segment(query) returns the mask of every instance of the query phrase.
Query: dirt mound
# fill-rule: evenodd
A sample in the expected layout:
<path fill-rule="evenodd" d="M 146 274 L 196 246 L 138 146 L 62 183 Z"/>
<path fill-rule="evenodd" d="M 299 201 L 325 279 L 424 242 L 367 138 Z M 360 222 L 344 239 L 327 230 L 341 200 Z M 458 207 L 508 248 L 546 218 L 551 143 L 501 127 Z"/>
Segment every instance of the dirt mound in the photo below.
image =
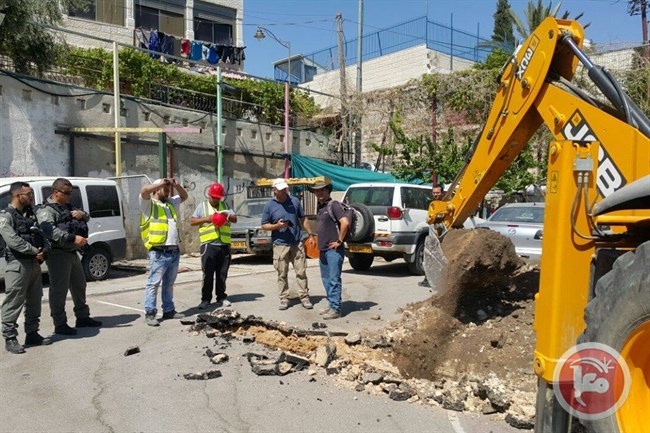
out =
<path fill-rule="evenodd" d="M 444 270 L 442 283 L 446 286 L 446 292 L 476 292 L 493 290 L 495 286 L 502 286 L 508 279 L 513 271 L 520 267 L 524 263 L 517 255 L 511 240 L 493 230 L 451 230 L 442 238 L 441 247 L 448 262 L 447 266 Z"/>
<path fill-rule="evenodd" d="M 511 381 L 515 389 L 525 388 L 527 392 L 534 390 L 534 378 L 532 368 L 532 356 L 535 338 L 532 327 L 534 310 L 533 299 L 538 287 L 539 271 L 537 267 L 526 265 L 514 272 L 504 273 L 508 281 L 498 281 L 498 285 L 491 286 L 481 283 L 482 291 L 459 290 L 460 287 L 474 287 L 474 278 L 461 280 L 469 286 L 457 285 L 454 289 L 443 294 L 409 306 L 404 310 L 401 321 L 392 324 L 388 333 L 392 342 L 392 361 L 406 377 L 438 380 L 445 378 L 460 380 L 464 375 L 493 373 L 502 379 Z"/>

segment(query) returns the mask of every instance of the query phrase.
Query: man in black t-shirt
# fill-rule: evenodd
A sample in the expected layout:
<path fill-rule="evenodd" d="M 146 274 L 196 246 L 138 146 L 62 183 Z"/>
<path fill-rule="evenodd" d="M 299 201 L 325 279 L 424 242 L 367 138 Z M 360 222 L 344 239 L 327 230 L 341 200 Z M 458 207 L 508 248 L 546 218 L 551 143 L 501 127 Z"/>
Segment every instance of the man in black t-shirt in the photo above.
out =
<path fill-rule="evenodd" d="M 317 214 L 318 230 L 318 247 L 320 251 L 319 261 L 321 277 L 328 299 L 328 307 L 319 311 L 325 320 L 334 319 L 341 317 L 341 303 L 342 283 L 341 278 L 344 255 L 343 239 L 347 233 L 350 224 L 339 202 L 334 201 L 329 208 L 327 203 L 332 200 L 330 196 L 332 189 L 331 183 L 323 182 L 316 182 L 310 189 L 318 199 L 318 210 Z M 328 214 L 331 210 L 333 215 Z"/>

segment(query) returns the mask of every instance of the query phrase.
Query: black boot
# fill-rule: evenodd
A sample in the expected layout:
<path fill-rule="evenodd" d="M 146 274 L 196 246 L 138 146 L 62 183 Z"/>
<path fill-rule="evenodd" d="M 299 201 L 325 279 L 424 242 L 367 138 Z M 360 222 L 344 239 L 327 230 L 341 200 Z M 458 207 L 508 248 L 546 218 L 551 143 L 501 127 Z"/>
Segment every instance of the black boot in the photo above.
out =
<path fill-rule="evenodd" d="M 75 335 L 77 334 L 77 330 L 73 328 L 71 328 L 67 323 L 63 323 L 65 324 L 55 326 L 55 334 L 66 335 Z"/>
<path fill-rule="evenodd" d="M 6 339 L 5 347 L 8 352 L 15 354 L 20 354 L 25 353 L 24 347 L 20 344 L 16 338 L 10 338 Z"/>
<path fill-rule="evenodd" d="M 87 318 L 78 318 L 76 321 L 76 326 L 77 328 L 82 327 L 101 327 L 102 323 L 103 322 L 99 321 L 93 319 L 89 317 L 85 317 Z"/>
<path fill-rule="evenodd" d="M 51 344 L 51 342 L 50 338 L 45 338 L 41 336 L 38 332 L 31 332 L 26 335 L 24 346 L 34 346 L 47 345 Z"/>

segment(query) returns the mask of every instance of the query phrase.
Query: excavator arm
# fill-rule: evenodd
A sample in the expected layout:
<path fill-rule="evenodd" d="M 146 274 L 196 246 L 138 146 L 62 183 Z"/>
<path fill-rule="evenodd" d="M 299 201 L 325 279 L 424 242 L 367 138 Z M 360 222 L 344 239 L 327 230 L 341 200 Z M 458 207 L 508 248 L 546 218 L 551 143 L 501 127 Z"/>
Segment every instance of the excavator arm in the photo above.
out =
<path fill-rule="evenodd" d="M 571 82 L 580 61 L 588 68 L 589 75 L 613 105 L 608 118 L 618 118 L 619 122 L 605 121 L 608 126 L 618 122 L 616 131 L 640 132 L 646 137 L 650 136 L 650 123 L 643 113 L 602 69 L 594 66 L 580 50 L 584 39 L 584 30 L 577 21 L 547 18 L 519 48 L 505 67 L 500 77 L 499 87 L 486 123 L 467 156 L 465 165 L 452 184 L 444 200 L 431 202 L 428 223 L 443 223 L 448 227 L 460 228 L 465 220 L 473 213 L 485 196 L 524 148 L 534 133 L 545 123 L 557 140 L 597 141 L 586 135 L 580 136 L 575 125 L 567 127 L 570 123 L 576 124 L 577 118 L 572 118 L 566 107 L 593 107 L 600 117 L 608 114 L 605 110 L 559 86 L 559 82 Z"/>
<path fill-rule="evenodd" d="M 567 407 L 559 405 L 553 391 L 554 375 L 565 354 L 580 341 L 602 342 L 618 349 L 626 363 L 635 367 L 629 398 L 606 418 L 619 428 L 591 427 L 596 432 L 614 431 L 625 432 L 644 430 L 637 417 L 650 400 L 650 318 L 647 305 L 640 308 L 637 316 L 626 317 L 627 311 L 650 299 L 646 267 L 650 265 L 650 210 L 650 121 L 605 69 L 593 65 L 581 49 L 584 39 L 584 30 L 577 21 L 546 18 L 517 51 L 501 73 L 498 90 L 486 123 L 470 151 L 465 165 L 442 200 L 430 202 L 428 223 L 443 224 L 448 228 L 460 228 L 542 124 L 547 126 L 554 138 L 548 146 L 547 182 L 539 291 L 535 298 L 535 318 L 536 344 L 533 366 L 539 380 L 536 433 L 567 431 Z M 580 62 L 603 96 L 589 95 L 571 83 Z M 611 263 L 624 253 L 639 251 L 636 260 L 628 258 L 620 265 Z M 637 280 L 617 288 L 616 282 L 624 277 Z M 641 269 L 636 272 L 620 269 L 627 264 Z M 617 308 L 623 318 L 612 317 L 608 312 Z M 622 275 L 609 277 L 609 269 Z M 597 289 L 596 282 L 608 287 Z M 614 212 L 600 212 L 603 207 Z M 605 223 L 610 230 L 601 229 Z"/>

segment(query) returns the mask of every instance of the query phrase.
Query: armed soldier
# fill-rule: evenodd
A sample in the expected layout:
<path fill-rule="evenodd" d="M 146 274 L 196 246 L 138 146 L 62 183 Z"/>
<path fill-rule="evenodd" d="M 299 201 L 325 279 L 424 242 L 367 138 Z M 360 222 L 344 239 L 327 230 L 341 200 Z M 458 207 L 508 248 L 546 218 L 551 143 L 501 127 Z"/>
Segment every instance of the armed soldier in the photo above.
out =
<path fill-rule="evenodd" d="M 76 317 L 76 327 L 99 327 L 102 323 L 91 318 L 89 308 L 86 302 L 86 282 L 78 251 L 87 245 L 88 227 L 86 223 L 89 219 L 88 215 L 81 210 L 74 208 L 70 203 L 72 192 L 72 184 L 66 178 L 57 178 L 52 184 L 52 194 L 43 205 L 37 208 L 36 216 L 43 229 L 52 229 L 52 249 L 47 259 L 50 283 L 49 296 L 49 303 L 56 334 L 67 335 L 76 335 L 77 330 L 68 325 L 65 307 L 66 298 L 69 289 L 74 305 L 74 313 Z"/>
<path fill-rule="evenodd" d="M 39 231 L 34 232 L 35 219 L 32 212 L 34 197 L 33 189 L 26 182 L 15 182 L 10 185 L 11 201 L 7 208 L 0 212 L 0 235 L 5 242 L 4 255 L 7 263 L 5 273 L 6 294 L 1 308 L 2 333 L 5 340 L 5 347 L 8 352 L 19 354 L 26 352 L 17 339 L 17 320 L 23 308 L 25 308 L 25 346 L 42 345 L 50 344 L 50 340 L 41 336 L 38 332 L 40 323 L 42 291 L 42 281 L 40 265 L 45 258 L 47 250 L 46 241 Z"/>

